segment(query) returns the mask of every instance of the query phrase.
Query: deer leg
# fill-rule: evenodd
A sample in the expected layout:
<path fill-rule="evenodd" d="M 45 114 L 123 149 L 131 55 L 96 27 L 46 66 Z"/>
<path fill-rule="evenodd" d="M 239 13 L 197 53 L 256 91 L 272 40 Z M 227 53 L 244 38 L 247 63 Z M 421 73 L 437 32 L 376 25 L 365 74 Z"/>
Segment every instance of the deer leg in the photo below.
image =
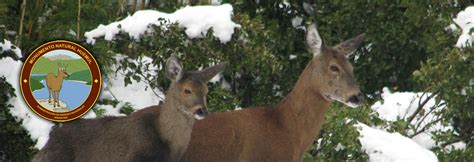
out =
<path fill-rule="evenodd" d="M 52 103 L 54 108 L 55 106 L 55 100 L 56 102 L 55 97 L 55 91 L 52 91 Z"/>
<path fill-rule="evenodd" d="M 49 93 L 48 97 L 49 95 L 48 102 L 49 103 L 51 103 L 51 94 L 52 96 L 51 91 L 52 90 L 48 89 L 48 95 Z"/>
<path fill-rule="evenodd" d="M 53 91 L 53 107 L 56 107 L 57 100 L 57 96 L 56 98 L 57 94 L 57 91 Z"/>
<path fill-rule="evenodd" d="M 55 98 L 56 97 L 55 99 L 57 107 L 59 107 L 59 91 L 56 91 L 55 96 L 56 94 Z"/>
<path fill-rule="evenodd" d="M 57 97 L 58 107 L 60 107 L 60 102 L 59 98 L 60 94 L 60 91 L 57 91 Z"/>

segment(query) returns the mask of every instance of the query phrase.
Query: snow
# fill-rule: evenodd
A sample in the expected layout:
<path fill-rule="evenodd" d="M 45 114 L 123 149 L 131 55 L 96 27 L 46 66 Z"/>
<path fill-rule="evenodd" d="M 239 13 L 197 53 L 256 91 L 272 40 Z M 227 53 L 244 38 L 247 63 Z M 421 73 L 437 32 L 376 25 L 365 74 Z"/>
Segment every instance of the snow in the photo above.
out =
<path fill-rule="evenodd" d="M 395 121 L 399 118 L 406 118 L 414 113 L 414 112 L 418 106 L 419 99 L 424 100 L 432 93 L 428 93 L 423 96 L 423 93 L 405 92 L 397 92 L 393 93 L 386 87 L 384 87 L 381 94 L 383 101 L 379 101 L 375 103 L 371 106 L 372 109 L 379 113 L 379 117 L 388 121 Z M 431 98 L 423 108 L 429 111 L 429 107 L 435 106 L 435 100 Z M 443 106 L 438 109 L 444 108 Z"/>
<path fill-rule="evenodd" d="M 471 29 L 474 28 L 474 6 L 470 6 L 465 9 L 457 14 L 456 18 L 453 19 L 454 23 L 461 29 L 462 33 L 459 37 L 457 43 L 456 42 L 456 47 L 465 47 L 472 46 L 472 45 L 474 38 L 474 33 L 470 33 Z M 448 27 L 452 29 L 457 29 L 457 27 L 453 24 Z"/>
<path fill-rule="evenodd" d="M 361 143 L 363 149 L 369 156 L 369 161 L 424 161 L 422 162 L 439 161 L 434 153 L 422 147 L 416 143 L 412 140 L 397 133 L 389 133 L 378 129 L 372 128 L 362 123 L 356 124 L 360 129 L 360 135 L 359 139 Z"/>
<path fill-rule="evenodd" d="M 125 116 L 125 114 L 120 113 L 120 109 L 125 105 L 125 102 L 121 102 L 119 103 L 115 106 L 115 107 L 111 105 L 106 105 L 96 104 L 95 106 L 99 107 L 100 108 L 105 110 L 104 114 L 102 115 L 107 116 Z"/>
<path fill-rule="evenodd" d="M 14 106 L 10 108 L 10 113 L 17 119 L 22 121 L 22 126 L 27 130 L 34 141 L 37 140 L 35 147 L 41 149 L 46 143 L 49 138 L 49 133 L 54 123 L 40 117 L 30 110 L 26 103 L 24 101 L 21 94 L 19 84 L 19 78 L 23 62 L 14 60 L 8 56 L 0 60 L 1 67 L 10 67 L 8 68 L 0 68 L 0 76 L 5 76 L 7 82 L 12 85 L 15 90 L 15 95 L 18 97 L 12 97 L 9 101 L 9 103 Z M 105 110 L 104 115 L 115 116 L 119 116 L 124 115 L 119 113 L 120 108 L 127 102 L 131 103 L 134 108 L 139 109 L 158 104 L 161 99 L 160 97 L 155 95 L 150 89 L 145 90 L 147 86 L 144 82 L 133 83 L 125 87 L 124 82 L 124 73 L 118 72 L 119 73 L 104 79 L 109 81 L 108 83 L 104 83 L 103 89 L 100 97 L 102 99 L 106 98 L 111 99 L 113 95 L 121 102 L 115 107 L 108 105 L 96 105 Z M 0 54 L 7 50 L 12 50 L 20 57 L 22 56 L 20 48 L 13 49 L 9 48 L 12 46 L 11 42 L 4 40 L 5 44 L 0 42 L 0 45 L 3 49 Z M 83 118 L 95 118 L 96 114 L 92 111 L 90 111 L 84 115 Z M 151 60 L 151 58 L 144 58 L 142 63 L 145 63 Z M 163 97 L 163 94 L 158 90 L 157 93 Z"/>
<path fill-rule="evenodd" d="M 0 53 L 0 54 L 4 52 L 5 51 L 12 51 L 19 57 L 17 58 L 21 58 L 22 56 L 21 50 L 10 42 L 9 40 L 4 39 L 2 44 L 0 41 L 0 48 L 1 46 Z"/>
<path fill-rule="evenodd" d="M 149 87 L 147 83 L 143 81 L 139 82 L 132 80 L 132 83 L 125 86 L 124 80 L 126 76 L 124 75 L 128 72 L 133 70 L 131 69 L 127 69 L 125 70 L 120 70 L 114 75 L 110 75 L 106 78 L 104 83 L 102 92 L 99 99 L 116 99 L 121 102 L 128 102 L 132 104 L 132 108 L 136 110 L 142 109 L 154 105 L 158 105 L 160 101 L 164 100 L 164 93 L 157 89 L 153 89 Z M 151 62 L 153 60 L 150 58 L 145 56 L 140 59 L 136 60 L 128 60 L 136 64 L 146 64 Z M 147 69 L 141 69 L 142 71 L 150 73 L 152 75 L 157 75 L 153 72 L 159 68 L 155 66 L 152 66 Z M 128 57 L 123 55 L 118 55 L 114 57 L 118 61 L 125 59 L 128 59 Z M 110 69 L 117 69 L 116 64 Z M 116 114 L 112 112 L 108 115 L 113 115 Z M 141 80 L 145 80 L 143 76 Z"/>
<path fill-rule="evenodd" d="M 227 4 L 218 6 L 194 6 L 192 7 L 188 6 L 178 10 L 170 14 L 152 10 L 143 10 L 135 12 L 132 16 L 129 16 L 122 20 L 105 25 L 100 24 L 97 28 L 85 33 L 85 37 L 87 37 L 87 42 L 93 44 L 95 43 L 95 38 L 101 37 L 103 36 L 105 40 L 110 41 L 114 39 L 114 38 L 120 31 L 128 33 L 133 39 L 139 40 L 140 36 L 146 33 L 152 32 L 150 25 L 160 25 L 159 17 L 168 21 L 168 23 L 178 23 L 179 27 L 186 28 L 185 32 L 189 38 L 200 38 L 206 35 L 209 29 L 213 29 L 213 36 L 217 37 L 222 43 L 230 42 L 231 37 L 234 32 L 234 28 L 240 28 L 240 26 L 232 21 L 231 17 L 233 9 L 231 5 Z"/>
<path fill-rule="evenodd" d="M 371 108 L 379 114 L 379 117 L 387 121 L 395 121 L 398 119 L 406 119 L 413 114 L 416 110 L 420 101 L 422 102 L 427 99 L 427 97 L 431 95 L 431 93 L 427 93 L 423 95 L 421 92 L 417 93 L 413 92 L 398 92 L 392 93 L 385 87 L 382 91 L 383 102 L 379 101 L 373 104 Z M 432 138 L 432 132 L 437 131 L 445 131 L 452 128 L 452 126 L 443 126 L 439 121 L 437 123 L 428 128 L 424 133 L 421 133 L 413 137 L 413 140 L 425 148 L 429 149 L 435 147 L 436 145 L 435 141 Z M 409 124 L 416 125 L 420 124 L 419 129 L 420 129 L 432 121 L 438 119 L 434 113 L 441 112 L 446 107 L 442 106 L 437 106 L 444 102 L 443 100 L 437 105 L 435 99 L 431 98 L 423 107 L 425 114 L 429 112 L 433 109 L 433 112 L 427 115 L 423 121 L 421 117 L 417 117 Z"/>
<path fill-rule="evenodd" d="M 289 59 L 292 60 L 296 59 L 297 57 L 297 55 L 289 55 Z"/>
<path fill-rule="evenodd" d="M 9 57 L 5 57 L 0 60 L 0 64 L 3 67 L 9 67 L 7 68 L 0 68 L 0 76 L 4 76 L 9 84 L 15 89 L 15 93 L 16 97 L 12 97 L 8 102 L 14 106 L 10 108 L 10 114 L 19 120 L 22 120 L 21 123 L 24 128 L 28 131 L 30 135 L 33 140 L 37 140 L 35 147 L 38 148 L 42 148 L 45 144 L 49 136 L 49 131 L 54 124 L 53 123 L 42 118 L 37 115 L 32 111 L 29 108 L 22 98 L 19 85 L 19 78 L 21 70 L 22 65 L 22 61 L 16 61 Z M 10 41 L 4 39 L 4 43 L 0 43 L 0 45 L 3 49 L 0 54 L 3 54 L 3 51 L 12 50 L 18 55 L 16 56 L 23 57 L 20 48 L 12 49 L 10 48 L 12 45 Z"/>
<path fill-rule="evenodd" d="M 302 26 L 303 18 L 299 16 L 295 16 L 295 17 L 291 19 L 292 25 L 295 29 L 300 29 L 305 30 L 305 26 L 303 24 Z"/>

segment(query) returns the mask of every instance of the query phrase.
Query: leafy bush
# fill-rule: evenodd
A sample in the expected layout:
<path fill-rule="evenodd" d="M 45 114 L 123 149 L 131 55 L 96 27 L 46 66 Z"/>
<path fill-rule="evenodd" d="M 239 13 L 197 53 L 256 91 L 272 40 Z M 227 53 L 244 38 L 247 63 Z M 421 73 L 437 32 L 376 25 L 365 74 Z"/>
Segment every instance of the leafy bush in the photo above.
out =
<path fill-rule="evenodd" d="M 9 159 L 14 159 L 17 161 L 28 161 L 37 151 L 34 147 L 36 141 L 32 141 L 28 133 L 21 125 L 22 120 L 18 120 L 10 114 L 9 109 L 12 105 L 8 103 L 10 98 L 15 97 L 14 88 L 10 84 L 6 82 L 6 78 L 2 76 L 0 79 L 0 91 L 3 93 L 0 93 L 0 150 L 0 161 L 9 161 Z"/>

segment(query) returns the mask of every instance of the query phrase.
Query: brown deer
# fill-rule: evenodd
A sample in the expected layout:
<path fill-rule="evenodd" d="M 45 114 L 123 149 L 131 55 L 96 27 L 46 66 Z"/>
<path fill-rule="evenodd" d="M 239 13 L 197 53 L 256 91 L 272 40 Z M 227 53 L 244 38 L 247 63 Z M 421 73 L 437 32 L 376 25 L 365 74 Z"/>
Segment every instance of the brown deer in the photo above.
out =
<path fill-rule="evenodd" d="M 62 83 L 65 78 L 69 77 L 69 75 L 66 70 L 67 66 L 68 65 L 61 65 L 59 62 L 58 65 L 58 72 L 56 76 L 52 73 L 48 73 L 46 77 L 47 89 L 48 87 L 49 97 L 48 102 L 50 103 L 52 102 L 53 103 L 53 107 L 56 107 L 56 104 L 59 108 L 60 107 L 59 102 L 59 95 L 62 87 Z M 52 101 L 51 99 L 52 97 Z"/>
<path fill-rule="evenodd" d="M 326 46 L 321 39 L 315 24 L 307 26 L 306 40 L 309 50 L 314 55 L 300 76 L 293 89 L 280 103 L 270 106 L 244 109 L 237 111 L 214 113 L 210 115 L 204 120 L 196 122 L 193 129 L 191 141 L 184 159 L 191 161 L 216 162 L 221 161 L 282 161 L 295 162 L 302 161 L 303 155 L 309 148 L 317 136 L 324 121 L 325 113 L 331 102 L 338 101 L 352 107 L 357 107 L 364 100 L 353 75 L 353 68 L 347 58 L 364 39 L 364 34 L 358 36 L 333 47 Z"/>
<path fill-rule="evenodd" d="M 196 119 L 201 119 L 208 115 L 206 99 L 208 91 L 206 83 L 215 75 L 224 69 L 225 64 L 221 64 L 207 68 L 201 71 L 184 71 L 179 61 L 173 56 L 167 60 L 166 70 L 168 78 L 172 80 L 171 86 L 167 91 L 164 103 L 149 111 L 138 111 L 124 117 L 106 117 L 98 119 L 83 119 L 77 120 L 57 126 L 50 132 L 50 138 L 46 145 L 36 156 L 34 161 L 98 161 L 102 162 L 109 161 L 168 161 L 175 162 L 180 160 L 188 145 L 191 135 L 192 127 Z"/>

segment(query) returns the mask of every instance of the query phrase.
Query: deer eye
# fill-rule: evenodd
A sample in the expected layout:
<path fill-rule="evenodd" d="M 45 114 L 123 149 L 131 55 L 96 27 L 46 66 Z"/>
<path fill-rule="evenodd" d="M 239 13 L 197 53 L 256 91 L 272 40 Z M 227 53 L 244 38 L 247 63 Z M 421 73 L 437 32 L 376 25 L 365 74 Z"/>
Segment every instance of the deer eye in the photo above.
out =
<path fill-rule="evenodd" d="M 186 94 L 191 94 L 191 90 L 187 89 L 185 89 L 184 92 Z"/>
<path fill-rule="evenodd" d="M 330 68 L 331 71 L 335 72 L 339 72 L 339 68 L 337 66 L 333 65 L 331 65 Z"/>

